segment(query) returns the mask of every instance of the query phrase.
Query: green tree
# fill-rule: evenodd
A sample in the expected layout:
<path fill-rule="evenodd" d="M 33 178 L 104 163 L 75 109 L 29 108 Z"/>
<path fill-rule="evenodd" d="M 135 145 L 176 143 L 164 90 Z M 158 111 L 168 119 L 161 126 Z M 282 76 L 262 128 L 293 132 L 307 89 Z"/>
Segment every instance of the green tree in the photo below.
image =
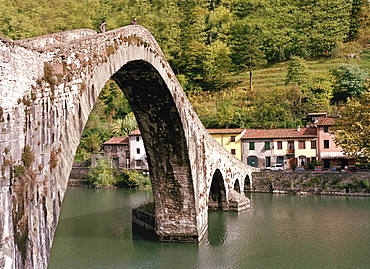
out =
<path fill-rule="evenodd" d="M 123 119 L 119 119 L 113 122 L 112 127 L 112 133 L 116 135 L 117 136 L 126 136 L 133 131 L 138 128 L 138 127 L 135 116 L 133 112 L 128 113 Z"/>
<path fill-rule="evenodd" d="M 244 71 L 246 70 L 250 71 L 263 65 L 267 63 L 265 59 L 266 56 L 263 49 L 263 45 L 261 35 L 262 34 L 257 25 L 253 25 L 245 21 L 242 21 L 235 23 L 230 39 L 231 47 L 231 54 L 230 56 L 234 64 L 234 70 Z"/>
<path fill-rule="evenodd" d="M 362 70 L 357 66 L 346 64 L 340 66 L 337 70 L 333 72 L 337 79 L 337 85 L 334 91 L 334 101 L 346 101 L 350 97 L 358 96 L 366 90 L 366 81 L 369 76 L 366 72 Z"/>
<path fill-rule="evenodd" d="M 336 124 L 333 129 L 333 133 L 335 137 L 335 143 L 343 148 L 344 152 L 351 158 L 354 158 L 360 161 L 369 162 L 370 160 L 370 91 L 367 90 L 357 97 L 349 98 L 346 106 L 340 112 L 341 117 L 336 120 Z"/>
<path fill-rule="evenodd" d="M 320 112 L 324 111 L 330 113 L 332 109 L 331 103 L 333 96 L 333 86 L 335 81 L 333 76 L 328 72 L 324 72 L 320 74 L 311 77 L 310 80 L 306 83 L 300 86 L 303 96 L 302 106 L 305 113 L 316 112 Z"/>
<path fill-rule="evenodd" d="M 97 161 L 96 166 L 92 167 L 90 173 L 88 177 L 90 184 L 96 188 L 99 188 L 111 186 L 115 184 L 117 180 L 116 180 L 114 168 L 113 170 L 112 165 L 112 161 L 110 158 L 106 157 L 101 157 L 97 159 Z"/>
<path fill-rule="evenodd" d="M 307 81 L 308 77 L 307 66 L 305 60 L 298 56 L 293 56 L 291 61 L 287 69 L 287 73 L 285 79 L 285 84 L 294 83 L 299 85 Z"/>

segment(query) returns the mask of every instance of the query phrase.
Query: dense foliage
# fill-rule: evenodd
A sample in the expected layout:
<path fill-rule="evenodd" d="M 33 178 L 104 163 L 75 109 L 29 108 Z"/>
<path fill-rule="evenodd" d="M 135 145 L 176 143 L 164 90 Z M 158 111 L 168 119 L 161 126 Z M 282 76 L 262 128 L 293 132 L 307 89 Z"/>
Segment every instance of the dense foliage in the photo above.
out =
<path fill-rule="evenodd" d="M 284 61 L 293 55 L 305 58 L 327 56 L 332 55 L 344 41 L 355 38 L 358 34 L 361 26 L 368 21 L 369 4 L 366 0 L 235 0 L 125 0 L 4 0 L 0 4 L 0 35 L 13 39 L 27 38 L 55 32 L 81 28 L 98 29 L 101 20 L 106 20 L 108 30 L 127 25 L 134 16 L 139 18 L 138 22 L 150 30 L 156 38 L 177 75 L 182 75 L 182 82 L 187 90 L 202 89 L 210 90 L 221 86 L 224 81 L 222 75 L 233 70 L 243 70 L 253 68 L 262 64 Z"/>
<path fill-rule="evenodd" d="M 358 160 L 366 163 L 370 161 L 370 91 L 365 91 L 360 96 L 349 99 L 346 107 L 341 112 L 342 117 L 337 120 L 334 131 L 336 143 L 341 146 L 348 155 Z"/>
<path fill-rule="evenodd" d="M 91 171 L 88 175 L 89 184 L 95 188 L 109 188 L 113 187 L 136 188 L 145 188 L 151 186 L 150 178 L 134 170 L 130 171 L 126 170 L 120 171 L 116 168 L 113 168 L 112 161 L 111 157 L 101 157 L 97 158 L 95 166 L 91 167 Z"/>
<path fill-rule="evenodd" d="M 133 17 L 138 17 L 138 22 L 152 32 L 206 127 L 235 127 L 268 128 L 293 127 L 305 124 L 302 120 L 308 112 L 326 111 L 333 115 L 339 112 L 334 105 L 340 105 L 366 91 L 368 74 L 370 70 L 370 48 L 361 52 L 361 65 L 344 65 L 334 70 L 315 73 L 307 68 L 307 61 L 314 58 L 328 59 L 338 56 L 345 43 L 356 39 L 361 35 L 369 24 L 369 2 L 365 0 L 188 0 L 8 0 L 1 0 L 0 5 L 0 35 L 13 39 L 27 38 L 62 31 L 81 28 L 98 29 L 102 20 L 106 21 L 108 31 L 129 24 Z M 83 134 L 78 152 L 83 155 L 87 152 L 100 151 L 102 142 L 114 135 L 123 137 L 136 128 L 135 120 L 127 101 L 114 82 L 110 81 L 103 90 Z M 262 89 L 248 87 L 236 90 L 234 82 L 229 79 L 231 74 L 244 74 L 244 80 L 251 76 L 253 70 L 273 64 L 289 61 L 284 84 Z"/>

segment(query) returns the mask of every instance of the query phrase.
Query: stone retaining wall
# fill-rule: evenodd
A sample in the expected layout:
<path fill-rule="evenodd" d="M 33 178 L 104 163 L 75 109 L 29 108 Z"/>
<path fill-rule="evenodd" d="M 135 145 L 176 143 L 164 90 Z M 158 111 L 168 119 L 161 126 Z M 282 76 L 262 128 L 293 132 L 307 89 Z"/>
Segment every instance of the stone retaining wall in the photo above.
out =
<path fill-rule="evenodd" d="M 246 192 L 265 192 L 278 193 L 305 194 L 340 195 L 370 196 L 370 189 L 369 185 L 370 177 L 370 173 L 332 173 L 326 172 L 322 173 L 304 172 L 271 172 L 257 172 L 253 173 L 253 186 Z"/>

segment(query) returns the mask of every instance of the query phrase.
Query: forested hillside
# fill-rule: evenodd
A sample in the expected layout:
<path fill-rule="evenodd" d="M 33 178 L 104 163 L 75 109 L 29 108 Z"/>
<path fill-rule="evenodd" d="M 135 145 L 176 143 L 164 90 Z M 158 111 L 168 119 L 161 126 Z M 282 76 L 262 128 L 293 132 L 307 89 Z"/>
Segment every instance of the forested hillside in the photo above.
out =
<path fill-rule="evenodd" d="M 139 23 L 151 31 L 165 53 L 166 57 L 206 127 L 240 127 L 263 128 L 293 127 L 304 124 L 304 116 L 310 112 L 326 111 L 334 116 L 338 111 L 338 106 L 345 104 L 348 97 L 359 96 L 368 86 L 367 81 L 370 64 L 369 1 L 363 0 L 176 0 L 1 0 L 0 5 L 0 35 L 12 39 L 20 39 L 68 30 L 82 28 L 98 29 L 102 20 L 106 21 L 108 31 L 128 24 L 136 16 Z M 83 136 L 81 148 L 89 152 L 99 150 L 101 142 L 114 135 L 124 135 L 136 125 L 128 104 L 113 82 L 109 82 L 104 90 Z M 355 58 L 346 59 L 346 54 L 355 54 Z"/>

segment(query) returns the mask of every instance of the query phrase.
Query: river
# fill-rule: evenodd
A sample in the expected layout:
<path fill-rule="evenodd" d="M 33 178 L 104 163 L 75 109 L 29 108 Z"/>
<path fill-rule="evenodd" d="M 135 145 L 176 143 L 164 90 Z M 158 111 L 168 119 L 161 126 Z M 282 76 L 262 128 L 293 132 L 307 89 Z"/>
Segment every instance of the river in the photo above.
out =
<path fill-rule="evenodd" d="M 80 187 L 81 188 L 68 188 L 63 204 L 59 223 L 56 231 L 48 268 L 174 268 L 325 268 L 370 268 L 370 198 L 362 197 L 313 196 L 275 195 L 258 193 L 250 195 L 252 208 L 242 212 L 209 212 L 209 233 L 200 244 L 188 243 L 164 243 L 148 241 L 132 233 L 131 224 L 131 209 L 151 200 L 151 191 L 118 189 L 98 190 Z"/>

